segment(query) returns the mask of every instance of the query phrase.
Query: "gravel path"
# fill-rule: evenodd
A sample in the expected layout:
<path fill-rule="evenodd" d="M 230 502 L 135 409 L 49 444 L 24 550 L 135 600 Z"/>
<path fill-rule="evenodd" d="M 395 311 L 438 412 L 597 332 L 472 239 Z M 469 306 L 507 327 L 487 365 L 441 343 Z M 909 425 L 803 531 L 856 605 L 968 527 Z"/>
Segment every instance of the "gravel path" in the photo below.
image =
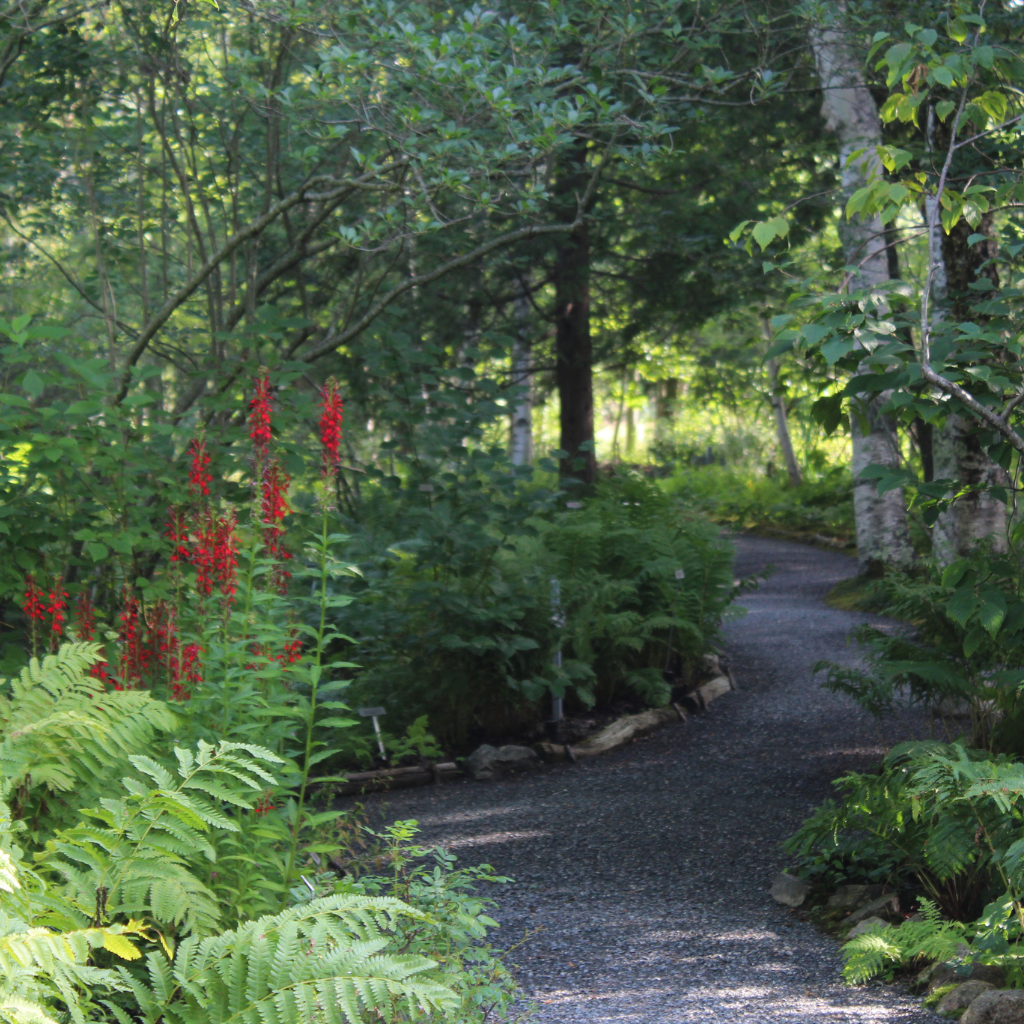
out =
<path fill-rule="evenodd" d="M 737 575 L 756 573 L 772 562 L 777 570 L 760 590 L 743 597 L 749 614 L 726 627 L 727 646 L 740 688 L 685 725 L 671 725 L 626 749 L 577 765 L 554 766 L 513 779 L 484 783 L 463 782 L 394 794 L 374 803 L 391 818 L 418 818 L 426 841 L 446 844 L 466 863 L 487 862 L 518 881 L 500 891 L 501 940 L 510 945 L 530 930 L 538 933 L 513 954 L 522 987 L 537 1002 L 539 1024 L 682 1024 L 884 1022 L 914 1023 L 940 1020 L 893 986 L 844 987 L 839 977 L 841 962 L 835 943 L 771 900 L 767 890 L 774 873 L 786 864 L 779 844 L 830 790 L 829 782 L 844 771 L 876 763 L 882 749 L 876 726 L 848 700 L 822 691 L 810 680 L 810 667 L 818 659 L 853 660 L 845 639 L 852 626 L 871 617 L 830 609 L 819 600 L 835 583 L 855 572 L 847 556 L 783 541 L 739 537 Z M 888 727 L 887 743 L 910 728 L 904 723 Z"/>

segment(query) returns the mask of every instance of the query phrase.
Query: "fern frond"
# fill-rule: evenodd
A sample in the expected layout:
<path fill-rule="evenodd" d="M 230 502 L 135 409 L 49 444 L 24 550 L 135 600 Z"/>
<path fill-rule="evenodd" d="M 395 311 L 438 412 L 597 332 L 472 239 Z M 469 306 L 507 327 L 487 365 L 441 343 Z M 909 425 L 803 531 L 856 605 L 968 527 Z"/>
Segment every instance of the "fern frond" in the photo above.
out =
<path fill-rule="evenodd" d="M 148 985 L 122 968 L 124 983 L 132 989 L 147 1022 L 160 1018 L 180 1024 L 212 1024 L 230 1020 L 245 1024 L 292 1024 L 296 1021 L 322 1021 L 326 1024 L 362 1024 L 372 1015 L 390 1019 L 401 1012 L 411 1018 L 456 1007 L 458 999 L 454 992 L 431 975 L 438 963 L 424 956 L 385 952 L 395 925 L 403 918 L 426 919 L 426 915 L 393 898 L 346 895 L 329 896 L 246 924 L 212 938 L 189 937 L 180 945 L 173 964 L 157 954 L 150 954 Z"/>
<path fill-rule="evenodd" d="M 16 679 L 0 681 L 0 721 L 4 726 L 0 739 L 0 772 L 6 792 L 19 785 L 44 786 L 54 792 L 101 790 L 111 778 L 123 773 L 128 756 L 151 746 L 154 734 L 173 730 L 177 721 L 170 708 L 141 691 L 106 691 L 102 682 L 87 675 L 91 666 L 103 660 L 100 646 L 92 643 L 64 644 L 57 653 L 31 660 Z"/>
<path fill-rule="evenodd" d="M 200 741 L 193 751 L 177 751 L 178 777 L 147 755 L 131 755 L 129 760 L 146 781 L 126 777 L 121 781 L 129 796 L 118 798 L 104 797 L 98 807 L 82 809 L 79 825 L 60 831 L 47 845 L 42 864 L 63 879 L 66 904 L 90 918 L 122 919 L 148 915 L 166 929 L 207 935 L 220 927 L 220 907 L 214 893 L 194 874 L 189 865 L 199 856 L 216 861 L 216 848 L 210 837 L 214 830 L 237 833 L 240 827 L 220 806 L 226 792 L 231 794 L 230 804 L 245 808 L 252 806 L 245 793 L 259 792 L 254 782 L 268 774 L 264 765 L 281 762 L 275 754 L 258 746 L 224 743 L 216 746 Z M 102 906 L 97 905 L 97 893 L 103 892 Z"/>
<path fill-rule="evenodd" d="M 959 922 L 944 920 L 935 904 L 928 900 L 921 900 L 921 918 L 906 921 L 898 927 L 884 928 L 880 926 L 847 942 L 841 950 L 845 961 L 843 973 L 849 984 L 860 984 L 883 972 L 888 965 L 902 965 L 921 957 L 938 961 L 946 961 L 958 956 L 962 951 L 966 926 Z"/>

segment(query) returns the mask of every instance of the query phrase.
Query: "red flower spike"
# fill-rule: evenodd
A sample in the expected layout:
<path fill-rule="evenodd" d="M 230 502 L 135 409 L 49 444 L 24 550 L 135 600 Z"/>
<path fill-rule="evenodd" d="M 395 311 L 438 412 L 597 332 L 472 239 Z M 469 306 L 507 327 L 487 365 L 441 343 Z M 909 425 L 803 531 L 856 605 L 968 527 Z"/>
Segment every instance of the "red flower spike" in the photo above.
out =
<path fill-rule="evenodd" d="M 86 642 L 93 641 L 95 637 L 95 610 L 88 592 L 83 590 L 76 598 L 74 619 L 72 629 L 75 639 L 80 642 Z"/>
<path fill-rule="evenodd" d="M 198 643 L 193 642 L 185 645 L 181 655 L 181 678 L 172 684 L 172 699 L 179 701 L 189 700 L 191 696 L 191 689 L 202 684 L 202 672 L 201 657 L 203 650 Z"/>
<path fill-rule="evenodd" d="M 217 584 L 224 599 L 228 602 L 233 601 L 236 593 L 237 565 L 237 541 L 235 535 L 236 520 L 233 512 L 230 517 L 219 518 L 214 527 L 212 550 L 212 563 Z"/>
<path fill-rule="evenodd" d="M 194 524 L 195 542 L 188 558 L 196 570 L 196 589 L 201 600 L 212 593 L 215 570 L 214 565 L 213 539 L 215 531 L 214 520 L 208 508 L 201 516 L 197 516 Z"/>
<path fill-rule="evenodd" d="M 286 592 L 290 574 L 284 567 L 283 563 L 292 558 L 292 554 L 283 546 L 282 539 L 285 532 L 281 524 L 290 511 L 287 501 L 287 494 L 291 478 L 273 460 L 266 468 L 261 481 L 260 516 L 263 527 L 264 553 L 266 557 L 279 560 L 273 569 L 269 582 L 272 589 L 281 594 Z"/>
<path fill-rule="evenodd" d="M 64 627 L 67 617 L 67 600 L 69 595 L 63 588 L 63 579 L 57 575 L 54 579 L 53 587 L 48 594 L 47 605 L 45 611 L 50 617 L 51 648 L 56 649 L 63 634 Z"/>
<path fill-rule="evenodd" d="M 25 587 L 23 603 L 23 612 L 31 622 L 40 622 L 45 620 L 46 612 L 45 595 L 36 582 L 34 574 L 29 573 L 25 579 Z"/>
<path fill-rule="evenodd" d="M 209 496 L 212 476 L 208 468 L 212 459 L 206 450 L 205 441 L 200 438 L 195 438 L 190 443 L 188 451 L 190 457 L 189 480 L 189 494 L 193 501 L 198 501 L 203 497 Z"/>
<path fill-rule="evenodd" d="M 141 684 L 142 672 L 144 657 L 139 629 L 139 602 L 126 586 L 124 593 L 124 606 L 120 615 L 121 625 L 119 631 L 120 662 L 118 679 L 114 689 L 130 689 Z"/>
<path fill-rule="evenodd" d="M 340 465 L 340 455 L 339 448 L 343 415 L 343 402 L 335 378 L 329 377 L 320 393 L 321 398 L 320 405 L 322 411 L 319 421 L 319 428 L 321 447 L 321 475 L 326 478 L 334 473 Z"/>
<path fill-rule="evenodd" d="M 272 438 L 271 425 L 272 397 L 268 371 L 261 366 L 258 376 L 255 380 L 256 388 L 254 396 L 249 404 L 249 435 L 258 460 L 261 460 L 267 456 Z"/>
<path fill-rule="evenodd" d="M 165 526 L 165 536 L 171 541 L 173 550 L 170 558 L 171 562 L 186 562 L 190 561 L 189 534 L 184 515 L 181 509 L 170 506 L 168 510 L 168 516 Z"/>

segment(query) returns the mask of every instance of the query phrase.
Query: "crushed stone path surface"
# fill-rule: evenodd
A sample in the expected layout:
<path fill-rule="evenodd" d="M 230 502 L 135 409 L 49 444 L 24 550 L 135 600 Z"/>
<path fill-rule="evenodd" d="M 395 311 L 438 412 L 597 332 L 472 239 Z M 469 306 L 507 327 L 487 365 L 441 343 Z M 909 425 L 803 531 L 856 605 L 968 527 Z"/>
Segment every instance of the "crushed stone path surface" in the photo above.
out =
<path fill-rule="evenodd" d="M 738 537 L 736 571 L 741 577 L 776 565 L 766 584 L 741 599 L 749 614 L 725 627 L 727 650 L 740 688 L 685 724 L 671 725 L 622 750 L 577 765 L 557 765 L 501 781 L 456 783 L 373 798 L 367 804 L 374 814 L 419 820 L 425 841 L 449 846 L 464 864 L 487 862 L 517 882 L 500 889 L 496 945 L 511 946 L 527 932 L 536 933 L 511 955 L 523 990 L 536 1003 L 538 1024 L 714 1024 L 787 1022 L 915 1024 L 940 1020 L 896 986 L 877 984 L 851 989 L 841 983 L 838 945 L 771 899 L 767 889 L 786 857 L 778 845 L 830 791 L 830 781 L 849 769 L 862 770 L 876 763 L 884 748 L 875 723 L 848 699 L 822 691 L 810 676 L 817 660 L 854 661 L 857 652 L 846 643 L 850 628 L 873 617 L 831 609 L 820 600 L 833 585 L 856 572 L 846 555 L 772 539 Z M 886 725 L 886 745 L 910 734 L 911 721 Z"/>

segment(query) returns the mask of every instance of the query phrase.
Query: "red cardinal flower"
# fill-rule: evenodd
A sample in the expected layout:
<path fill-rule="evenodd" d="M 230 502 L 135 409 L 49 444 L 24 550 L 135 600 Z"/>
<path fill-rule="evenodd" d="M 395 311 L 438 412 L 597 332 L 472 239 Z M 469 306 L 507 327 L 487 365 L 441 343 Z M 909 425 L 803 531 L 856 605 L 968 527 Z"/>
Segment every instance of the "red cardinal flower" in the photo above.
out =
<path fill-rule="evenodd" d="M 172 699 L 179 701 L 189 700 L 191 696 L 191 688 L 200 685 L 202 681 L 202 674 L 201 657 L 203 650 L 198 643 L 193 642 L 182 647 L 179 678 L 172 683 Z"/>
<path fill-rule="evenodd" d="M 34 574 L 29 573 L 25 579 L 25 587 L 23 603 L 23 612 L 31 622 L 40 622 L 45 620 L 46 612 L 45 595 L 36 582 Z"/>
<path fill-rule="evenodd" d="M 322 411 L 319 422 L 322 462 L 321 472 L 324 478 L 334 473 L 340 464 L 340 455 L 339 448 L 343 415 L 343 402 L 335 378 L 329 377 L 320 393 L 321 397 L 320 407 Z"/>
<path fill-rule="evenodd" d="M 114 689 L 130 689 L 141 683 L 143 664 L 145 659 L 139 629 L 139 602 L 126 586 L 124 593 L 124 604 L 120 617 L 121 624 L 119 632 L 120 661 L 118 679 Z"/>
<path fill-rule="evenodd" d="M 268 371 L 261 366 L 258 376 L 255 380 L 256 388 L 254 396 L 249 404 L 249 433 L 258 461 L 267 456 L 272 438 L 271 425 L 272 398 Z"/>
<path fill-rule="evenodd" d="M 74 619 L 72 627 L 73 636 L 80 642 L 87 642 L 95 639 L 95 610 L 88 592 L 83 590 L 76 598 Z"/>
<path fill-rule="evenodd" d="M 171 542 L 173 547 L 170 562 L 186 562 L 190 561 L 189 538 L 189 533 L 184 514 L 182 510 L 171 506 L 168 510 L 168 517 L 165 524 L 165 535 Z"/>
<path fill-rule="evenodd" d="M 50 617 L 51 648 L 55 650 L 63 634 L 64 625 L 67 617 L 67 606 L 68 592 L 63 589 L 63 579 L 57 575 L 54 580 L 53 588 L 48 593 L 46 612 Z"/>
<path fill-rule="evenodd" d="M 216 518 L 207 510 L 204 517 L 195 524 L 196 543 L 189 557 L 197 572 L 196 588 L 201 598 L 211 596 L 215 583 L 228 601 L 234 598 L 236 591 L 237 559 L 237 540 L 234 533 L 236 522 L 234 515 Z"/>
<path fill-rule="evenodd" d="M 203 497 L 209 496 L 212 476 L 208 468 L 211 461 L 210 456 L 206 450 L 205 441 L 199 437 L 191 441 L 188 450 L 190 458 L 189 479 L 189 493 L 194 502 Z"/>
<path fill-rule="evenodd" d="M 236 592 L 237 562 L 237 541 L 235 534 L 236 520 L 233 512 L 229 517 L 222 517 L 215 522 L 212 540 L 212 560 L 215 579 L 223 597 L 229 601 L 234 599 Z"/>

